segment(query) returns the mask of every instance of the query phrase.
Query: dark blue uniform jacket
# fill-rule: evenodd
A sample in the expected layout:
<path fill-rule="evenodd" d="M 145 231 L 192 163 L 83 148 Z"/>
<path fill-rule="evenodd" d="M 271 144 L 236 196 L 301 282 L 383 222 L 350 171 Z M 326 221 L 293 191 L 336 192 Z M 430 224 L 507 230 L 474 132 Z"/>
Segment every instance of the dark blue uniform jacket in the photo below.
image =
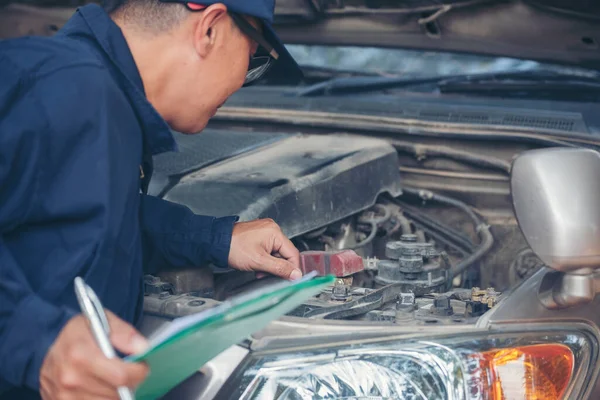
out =
<path fill-rule="evenodd" d="M 79 9 L 66 25 L 52 38 L 21 38 L 0 42 L 0 396 L 18 399 L 37 396 L 40 366 L 48 349 L 67 320 L 79 311 L 73 288 L 73 279 L 80 275 L 95 290 L 105 307 L 135 325 L 140 316 L 143 272 L 163 267 L 190 267 L 210 262 L 219 267 L 227 267 L 232 228 L 238 217 L 217 218 L 195 215 L 187 208 L 145 194 L 152 170 L 152 154 L 176 150 L 176 144 L 168 126 L 146 98 L 142 81 L 122 32 L 98 5 L 89 5 Z"/>

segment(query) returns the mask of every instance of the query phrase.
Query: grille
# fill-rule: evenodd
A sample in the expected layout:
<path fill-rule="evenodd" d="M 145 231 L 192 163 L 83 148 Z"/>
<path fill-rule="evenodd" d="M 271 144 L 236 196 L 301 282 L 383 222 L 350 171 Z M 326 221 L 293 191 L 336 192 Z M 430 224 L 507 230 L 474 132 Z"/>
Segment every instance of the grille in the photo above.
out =
<path fill-rule="evenodd" d="M 576 126 L 577 120 L 574 118 L 557 118 L 541 116 L 535 116 L 495 113 L 471 113 L 432 111 L 428 110 L 419 112 L 419 117 L 426 120 L 454 123 L 467 123 L 489 125 L 497 125 L 518 127 L 520 126 L 552 130 L 573 131 Z"/>
<path fill-rule="evenodd" d="M 575 121 L 567 119 L 557 118 L 543 118 L 520 116 L 506 116 L 503 121 L 503 125 L 516 125 L 548 129 L 568 131 L 572 131 L 574 127 Z"/>

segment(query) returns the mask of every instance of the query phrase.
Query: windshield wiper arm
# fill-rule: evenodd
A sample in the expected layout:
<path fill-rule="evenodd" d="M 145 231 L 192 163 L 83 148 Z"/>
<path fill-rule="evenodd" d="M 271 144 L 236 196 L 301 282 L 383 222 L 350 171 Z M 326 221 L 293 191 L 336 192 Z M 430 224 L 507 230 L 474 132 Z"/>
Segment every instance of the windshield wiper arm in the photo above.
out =
<path fill-rule="evenodd" d="M 381 73 L 365 70 L 341 69 L 327 66 L 313 65 L 299 64 L 306 77 L 307 74 L 314 75 L 326 75 L 333 78 L 350 77 L 380 77 L 384 76 Z"/>
<path fill-rule="evenodd" d="M 596 77 L 586 77 L 563 73 L 548 71 L 527 70 L 529 71 L 511 71 L 499 73 L 487 73 L 441 76 L 418 78 L 394 77 L 361 77 L 335 78 L 299 89 L 294 95 L 301 97 L 372 92 L 387 89 L 393 89 L 430 84 L 434 84 L 441 90 L 467 90 L 466 87 L 473 88 L 493 84 L 504 89 L 514 91 L 519 84 L 528 89 L 537 86 L 549 88 L 551 84 L 563 88 L 583 87 L 594 90 L 600 89 L 600 79 Z M 462 89 L 457 89 L 460 84 Z"/>
<path fill-rule="evenodd" d="M 376 91 L 385 89 L 396 88 L 421 84 L 438 82 L 440 79 L 439 77 L 415 79 L 394 77 L 344 77 L 342 78 L 335 78 L 302 88 L 295 92 L 295 95 L 299 97 L 305 97 L 326 95 L 348 93 L 356 93 Z"/>

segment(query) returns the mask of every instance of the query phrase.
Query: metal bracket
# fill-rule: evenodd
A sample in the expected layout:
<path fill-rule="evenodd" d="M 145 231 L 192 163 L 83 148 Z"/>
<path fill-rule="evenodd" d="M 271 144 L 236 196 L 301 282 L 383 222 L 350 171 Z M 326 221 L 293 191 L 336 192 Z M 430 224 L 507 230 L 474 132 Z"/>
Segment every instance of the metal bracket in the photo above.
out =
<path fill-rule="evenodd" d="M 538 297 L 543 305 L 549 309 L 557 309 L 568 308 L 592 302 L 598 293 L 600 293 L 600 272 L 595 272 L 588 268 L 567 273 L 555 271 L 548 272 L 543 278 L 538 293 Z"/>

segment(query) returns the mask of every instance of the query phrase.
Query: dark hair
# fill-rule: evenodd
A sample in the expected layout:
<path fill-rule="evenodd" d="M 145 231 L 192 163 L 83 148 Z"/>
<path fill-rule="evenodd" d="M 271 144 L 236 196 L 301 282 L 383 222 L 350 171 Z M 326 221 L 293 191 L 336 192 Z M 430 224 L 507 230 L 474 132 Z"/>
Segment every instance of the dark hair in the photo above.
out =
<path fill-rule="evenodd" d="M 168 31 L 183 21 L 189 15 L 187 10 L 183 4 L 175 3 L 163 2 L 159 0 L 103 0 L 102 5 L 106 12 L 119 19 L 124 23 L 136 28 L 152 33 L 160 33 Z"/>

